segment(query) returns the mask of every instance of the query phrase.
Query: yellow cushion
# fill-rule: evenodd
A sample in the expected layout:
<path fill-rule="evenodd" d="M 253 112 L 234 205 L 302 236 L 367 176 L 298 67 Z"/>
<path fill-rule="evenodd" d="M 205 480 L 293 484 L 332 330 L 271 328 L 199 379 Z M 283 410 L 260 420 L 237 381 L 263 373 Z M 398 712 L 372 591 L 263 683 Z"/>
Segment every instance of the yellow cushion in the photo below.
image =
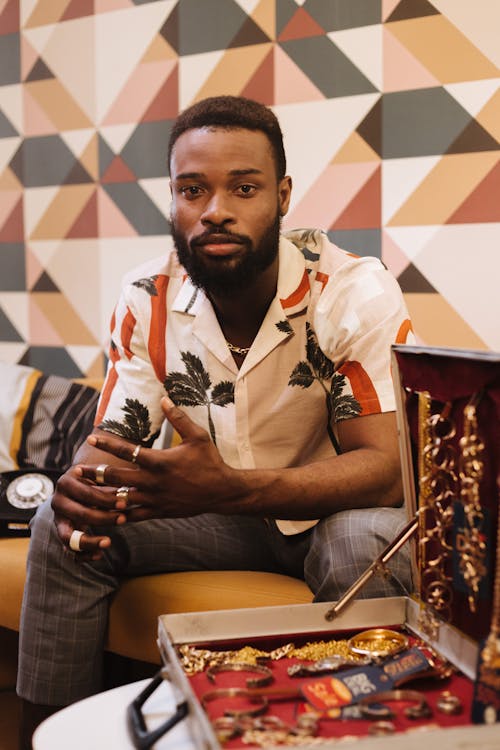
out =
<path fill-rule="evenodd" d="M 306 603 L 312 602 L 312 593 L 303 581 L 280 574 L 249 571 L 194 571 L 145 576 L 127 580 L 120 589 L 111 606 L 107 649 L 117 654 L 153 663 L 160 661 L 156 643 L 157 619 L 160 614 Z M 25 538 L 0 540 L 0 627 L 18 630 L 25 575 L 25 565 L 29 540 Z"/>

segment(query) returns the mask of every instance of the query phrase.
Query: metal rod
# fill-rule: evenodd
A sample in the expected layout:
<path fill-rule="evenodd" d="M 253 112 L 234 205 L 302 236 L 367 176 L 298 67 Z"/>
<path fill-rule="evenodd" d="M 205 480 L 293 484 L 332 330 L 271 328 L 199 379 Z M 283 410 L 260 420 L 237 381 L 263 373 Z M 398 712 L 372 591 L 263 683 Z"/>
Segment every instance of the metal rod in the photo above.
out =
<path fill-rule="evenodd" d="M 354 599 L 356 595 L 374 575 L 380 572 L 385 572 L 385 565 L 413 535 L 418 530 L 418 512 L 399 533 L 395 538 L 348 589 L 332 608 L 326 612 L 325 617 L 326 621 L 331 621 L 336 618 L 345 607 Z"/>

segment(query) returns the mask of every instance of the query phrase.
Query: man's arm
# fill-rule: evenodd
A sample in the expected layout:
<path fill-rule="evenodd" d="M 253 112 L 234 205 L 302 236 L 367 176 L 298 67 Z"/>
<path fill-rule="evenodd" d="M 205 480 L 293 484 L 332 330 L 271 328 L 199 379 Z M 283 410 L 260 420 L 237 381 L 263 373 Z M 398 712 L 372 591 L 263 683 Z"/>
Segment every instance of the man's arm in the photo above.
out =
<path fill-rule="evenodd" d="M 343 452 L 337 456 L 300 467 L 280 469 L 250 470 L 234 469 L 225 463 L 204 429 L 194 424 L 183 411 L 165 397 L 161 402 L 167 418 L 184 440 L 179 446 L 165 450 L 141 448 L 136 463 L 131 463 L 134 445 L 107 433 L 95 431 L 90 438 L 92 463 L 109 463 L 105 473 L 106 483 L 114 487 L 130 486 L 129 503 L 138 506 L 114 516 L 114 524 L 151 518 L 191 516 L 206 512 L 260 516 L 294 520 L 320 518 L 341 510 L 366 507 L 397 506 L 402 502 L 401 476 L 395 414 L 391 412 L 346 420 L 338 424 L 339 437 Z M 75 528 L 82 528 L 81 524 L 94 523 L 95 514 L 104 513 L 90 508 L 95 492 L 103 492 L 89 485 L 86 504 L 79 507 L 75 518 L 75 509 L 66 496 L 55 496 L 53 505 L 61 515 L 75 521 Z M 86 461 L 73 470 L 82 478 L 75 481 L 95 481 L 95 467 Z M 85 535 L 81 545 L 87 550 L 95 550 L 104 545 Z M 121 459 L 120 466 L 113 459 Z M 106 503 L 113 502 L 108 496 Z"/>

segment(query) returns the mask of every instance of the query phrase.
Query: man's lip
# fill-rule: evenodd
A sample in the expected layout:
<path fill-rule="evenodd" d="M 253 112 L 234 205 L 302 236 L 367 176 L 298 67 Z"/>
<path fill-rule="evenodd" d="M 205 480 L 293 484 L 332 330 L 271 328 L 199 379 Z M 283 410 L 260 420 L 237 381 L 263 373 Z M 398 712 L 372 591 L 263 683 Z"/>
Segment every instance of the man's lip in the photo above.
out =
<path fill-rule="evenodd" d="M 196 243 L 202 250 L 205 253 L 212 255 L 224 256 L 231 255 L 240 250 L 243 243 L 240 241 L 234 238 L 219 236 L 214 236 L 208 238 L 208 237 Z"/>

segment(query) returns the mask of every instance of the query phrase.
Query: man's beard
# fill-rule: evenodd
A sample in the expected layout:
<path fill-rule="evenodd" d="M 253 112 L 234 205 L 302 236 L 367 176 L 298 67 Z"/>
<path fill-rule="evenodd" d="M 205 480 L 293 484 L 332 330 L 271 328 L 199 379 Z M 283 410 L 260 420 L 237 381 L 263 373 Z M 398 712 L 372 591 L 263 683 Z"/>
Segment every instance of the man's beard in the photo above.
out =
<path fill-rule="evenodd" d="M 230 266 L 224 257 L 216 258 L 207 258 L 199 255 L 195 244 L 203 239 L 203 235 L 196 237 L 193 245 L 187 242 L 184 236 L 177 229 L 175 222 L 171 219 L 171 231 L 179 260 L 186 270 L 194 285 L 202 289 L 209 295 L 225 297 L 234 296 L 249 287 L 258 276 L 273 263 L 278 254 L 281 218 L 278 212 L 275 218 L 267 228 L 258 244 L 254 247 L 250 238 L 243 235 L 237 235 L 221 227 L 211 227 L 205 231 L 206 236 L 210 236 L 216 233 L 220 235 L 228 235 L 236 241 L 244 246 L 244 250 L 237 259 L 232 258 Z"/>

